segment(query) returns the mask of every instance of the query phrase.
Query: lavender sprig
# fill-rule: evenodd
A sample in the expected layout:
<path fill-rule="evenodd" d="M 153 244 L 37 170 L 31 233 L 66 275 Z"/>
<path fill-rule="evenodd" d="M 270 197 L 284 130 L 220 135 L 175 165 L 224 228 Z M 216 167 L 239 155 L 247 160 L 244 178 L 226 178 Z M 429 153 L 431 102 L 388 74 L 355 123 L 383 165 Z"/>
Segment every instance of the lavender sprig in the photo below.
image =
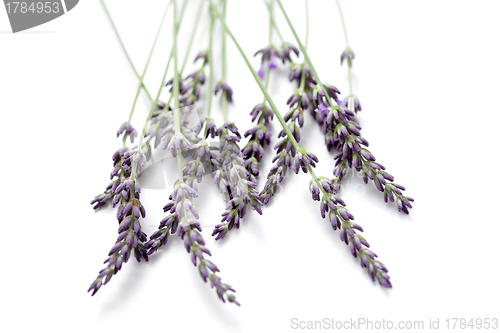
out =
<path fill-rule="evenodd" d="M 183 240 L 187 252 L 191 254 L 191 259 L 194 265 L 198 267 L 200 275 L 204 282 L 210 281 L 211 287 L 215 287 L 218 296 L 224 303 L 226 299 L 230 302 L 240 305 L 236 300 L 235 295 L 229 292 L 236 292 L 232 287 L 221 282 L 221 278 L 216 274 L 220 271 L 215 264 L 209 260 L 205 258 L 205 254 L 211 256 L 210 252 L 205 246 L 205 242 L 200 232 L 202 231 L 199 221 L 199 216 L 194 203 L 193 199 L 198 197 L 197 187 L 197 183 L 201 182 L 204 169 L 204 159 L 209 158 L 209 148 L 203 140 L 193 151 L 193 156 L 195 160 L 190 161 L 184 165 L 183 170 L 184 182 L 177 181 L 175 185 L 172 193 L 169 197 L 170 202 L 163 207 L 164 211 L 171 213 L 160 222 L 159 229 L 151 235 L 150 239 L 144 246 L 149 255 L 157 251 L 161 247 L 167 244 L 168 240 L 169 234 L 176 234 Z"/>
<path fill-rule="evenodd" d="M 104 285 L 108 283 L 112 277 L 121 269 L 122 265 L 128 261 L 133 249 L 135 258 L 139 262 L 143 259 L 148 260 L 148 255 L 143 249 L 143 242 L 147 241 L 147 237 L 145 233 L 141 231 L 140 217 L 144 218 L 146 214 L 145 210 L 139 199 L 140 191 L 140 186 L 136 179 L 125 178 L 120 185 L 114 189 L 115 196 L 120 198 L 121 204 L 117 215 L 119 226 L 118 231 L 119 235 L 115 244 L 108 253 L 108 258 L 103 262 L 108 265 L 99 272 L 98 276 L 90 286 L 88 292 L 92 291 L 92 296 Z"/>
<path fill-rule="evenodd" d="M 107 204 L 112 197 L 113 199 L 113 208 L 119 201 L 119 197 L 114 192 L 115 188 L 120 185 L 123 179 L 127 179 L 130 175 L 131 167 L 126 165 L 128 164 L 127 158 L 131 151 L 128 147 L 124 146 L 113 154 L 112 158 L 113 160 L 113 169 L 110 174 L 111 181 L 108 185 L 103 193 L 98 195 L 92 200 L 90 204 L 95 206 L 92 209 L 97 210 Z M 121 126 L 126 132 L 125 136 L 129 133 L 137 132 L 128 122 Z M 150 146 L 146 145 L 144 152 L 144 156 L 148 161 L 151 156 Z M 142 168 L 140 168 L 138 174 L 142 173 Z M 119 135 L 124 132 L 119 130 Z M 135 151 L 136 147 L 134 147 L 131 152 Z"/>
<path fill-rule="evenodd" d="M 281 58 L 284 64 L 286 58 L 290 56 L 290 50 L 287 50 L 288 54 L 284 55 L 282 59 L 281 54 L 277 51 L 273 45 L 270 45 L 266 47 L 257 51 L 254 55 L 254 57 L 260 54 L 261 56 L 261 65 L 258 72 L 258 76 L 264 81 L 266 70 L 273 70 L 277 68 L 277 65 L 274 58 Z"/>
<path fill-rule="evenodd" d="M 214 96 L 221 90 L 222 108 L 224 123 L 216 132 L 219 139 L 218 166 L 214 174 L 214 182 L 218 185 L 219 189 L 224 195 L 226 203 L 226 209 L 222 216 L 221 223 L 217 224 L 212 233 L 216 240 L 223 238 L 234 226 L 239 229 L 240 221 L 245 215 L 248 205 L 262 215 L 261 204 L 256 186 L 256 182 L 251 178 L 251 174 L 245 169 L 243 155 L 238 144 L 241 138 L 241 136 L 235 124 L 227 120 L 227 102 L 231 102 L 233 91 L 226 82 L 226 68 L 225 64 L 226 52 L 226 32 L 223 28 L 222 33 L 222 77 L 220 83 L 215 87 Z M 226 12 L 226 0 L 222 0 L 222 8 L 224 17 Z M 211 81 L 214 78 L 211 71 Z M 209 65 L 213 68 L 212 60 Z"/>
<path fill-rule="evenodd" d="M 200 95 L 201 87 L 205 82 L 205 76 L 204 69 L 208 61 L 206 52 L 200 52 L 195 58 L 194 62 L 200 59 L 202 60 L 201 66 L 196 70 L 187 76 L 180 83 L 179 89 L 180 97 L 179 103 L 181 108 L 193 104 L 200 99 Z M 170 79 L 166 84 L 167 87 L 173 84 L 173 79 Z M 171 87 L 170 92 L 172 92 L 173 87 Z"/>
<path fill-rule="evenodd" d="M 347 160 L 347 165 L 356 167 L 361 170 L 365 164 L 365 183 L 367 178 L 371 179 L 373 173 L 373 179 L 378 189 L 386 193 L 385 198 L 387 201 L 396 196 L 398 205 L 398 210 L 408 213 L 408 208 L 412 208 L 410 202 L 414 200 L 409 197 L 403 196 L 399 190 L 404 189 L 402 186 L 398 187 L 391 183 L 387 190 L 383 187 L 388 181 L 392 182 L 393 178 L 385 172 L 383 167 L 379 164 L 368 163 L 367 161 L 375 162 L 374 156 L 360 145 L 368 146 L 368 142 L 364 139 L 360 137 L 360 127 L 353 112 L 347 108 L 346 100 L 340 101 L 337 95 L 341 93 L 333 86 L 323 84 L 320 79 L 307 53 L 283 7 L 280 0 L 277 0 L 279 6 L 286 19 L 291 30 L 302 52 L 314 78 L 318 83 L 314 89 L 313 94 L 313 98 L 317 106 L 316 111 L 323 115 L 322 120 L 326 129 L 333 131 L 333 137 L 327 135 L 325 139 L 333 141 L 329 144 L 327 140 L 327 148 L 330 145 L 343 152 L 336 156 L 338 163 L 334 174 L 342 174 L 344 169 L 341 164 L 342 161 Z M 335 180 L 340 185 L 340 179 Z"/>
<path fill-rule="evenodd" d="M 364 231 L 358 224 L 351 222 L 355 218 L 345 207 L 344 201 L 334 193 L 334 185 L 327 179 L 323 177 L 318 177 L 319 181 L 311 180 L 309 187 L 313 200 L 320 201 L 320 212 L 323 219 L 325 218 L 327 213 L 333 229 L 339 231 L 341 241 L 348 245 L 352 255 L 356 258 L 359 258 L 360 262 L 362 268 L 367 268 L 372 281 L 377 281 L 382 286 L 388 288 L 392 288 L 387 268 L 379 261 L 375 259 L 377 255 L 369 249 L 370 245 L 363 236 L 355 231 L 362 232 Z"/>
<path fill-rule="evenodd" d="M 290 64 L 291 72 L 290 78 L 293 81 L 296 77 L 299 83 L 299 88 L 286 100 L 290 110 L 284 115 L 283 119 L 286 123 L 286 127 L 281 130 L 278 136 L 284 138 L 275 145 L 276 155 L 273 160 L 273 165 L 268 175 L 266 184 L 260 194 L 260 197 L 264 204 L 268 204 L 271 198 L 275 193 L 277 185 L 282 182 L 286 174 L 287 168 L 293 168 L 296 175 L 301 167 L 304 172 L 307 172 L 305 165 L 300 163 L 301 154 L 295 159 L 296 151 L 293 142 L 287 134 L 286 128 L 296 143 L 300 143 L 300 129 L 304 123 L 304 119 L 303 110 L 309 108 L 309 99 L 306 92 L 305 87 L 314 81 L 311 77 L 310 73 L 304 65 L 296 66 L 292 63 Z M 312 165 L 318 161 L 315 155 L 309 153 L 308 158 L 312 159 Z"/>
<path fill-rule="evenodd" d="M 114 153 L 112 157 L 113 161 L 113 169 L 110 175 L 111 181 L 108 185 L 103 193 L 98 195 L 92 200 L 90 204 L 95 205 L 92 209 L 97 210 L 104 206 L 108 201 L 112 199 L 114 195 L 114 191 L 120 183 L 120 179 L 124 178 L 129 177 L 129 173 L 122 168 L 122 163 L 124 158 L 124 154 L 128 151 L 128 147 L 123 147 Z"/>
<path fill-rule="evenodd" d="M 255 106 L 250 113 L 252 117 L 252 121 L 254 121 L 258 118 L 256 126 L 246 131 L 244 135 L 245 137 L 249 137 L 248 141 L 242 152 L 244 159 L 244 165 L 250 175 L 252 181 L 256 182 L 259 175 L 259 165 L 264 155 L 264 148 L 266 145 L 270 145 L 272 133 L 270 130 L 270 122 L 273 118 L 273 112 L 263 103 L 262 103 Z"/>
<path fill-rule="evenodd" d="M 245 216 L 248 205 L 262 215 L 261 203 L 258 192 L 256 189 L 257 184 L 250 179 L 250 173 L 244 168 L 244 160 L 238 144 L 241 136 L 237 128 L 234 123 L 226 123 L 216 131 L 220 141 L 219 149 L 218 164 L 221 166 L 217 168 L 214 174 L 214 181 L 224 195 L 227 204 L 221 223 L 217 224 L 212 232 L 212 236 L 216 236 L 216 240 L 223 238 L 234 227 L 239 228 L 240 220 Z"/>

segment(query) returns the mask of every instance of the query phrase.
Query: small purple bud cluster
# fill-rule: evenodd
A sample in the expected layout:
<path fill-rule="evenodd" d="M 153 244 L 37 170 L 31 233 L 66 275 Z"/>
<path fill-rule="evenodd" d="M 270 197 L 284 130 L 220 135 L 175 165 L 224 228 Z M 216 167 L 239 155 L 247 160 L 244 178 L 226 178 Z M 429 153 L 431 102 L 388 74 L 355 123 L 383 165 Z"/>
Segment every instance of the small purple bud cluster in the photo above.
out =
<path fill-rule="evenodd" d="M 232 88 L 226 83 L 224 82 L 219 82 L 216 86 L 214 92 L 215 95 L 217 95 L 219 91 L 222 91 L 222 94 L 225 94 L 226 98 L 228 102 L 232 102 L 232 98 L 233 92 Z"/>
<path fill-rule="evenodd" d="M 254 57 L 260 54 L 261 54 L 261 65 L 259 70 L 258 71 L 258 76 L 262 79 L 260 80 L 264 80 L 265 76 L 265 69 L 266 65 L 269 69 L 269 70 L 273 70 L 277 68 L 277 63 L 276 65 L 275 58 L 278 57 L 279 59 L 280 55 L 279 52 L 274 48 L 275 47 L 271 45 L 269 46 L 257 51 L 254 55 Z"/>
<path fill-rule="evenodd" d="M 254 107 L 250 114 L 252 117 L 252 122 L 258 118 L 257 125 L 245 132 L 244 137 L 250 137 L 245 147 L 243 148 L 242 153 L 245 160 L 244 165 L 250 174 L 250 179 L 255 183 L 259 174 L 259 164 L 264 154 L 264 148 L 266 145 L 270 145 L 270 141 L 273 133 L 270 130 L 270 122 L 273 118 L 273 111 L 264 104 L 266 103 L 261 103 Z"/>
<path fill-rule="evenodd" d="M 234 227 L 239 228 L 240 220 L 245 216 L 247 204 L 249 205 L 260 214 L 262 214 L 261 203 L 259 199 L 259 194 L 256 188 L 257 184 L 250 179 L 250 174 L 244 166 L 245 162 L 238 144 L 241 137 L 235 124 L 231 123 L 225 123 L 217 131 L 217 135 L 220 140 L 218 162 L 218 166 L 214 174 L 214 181 L 224 195 L 227 204 L 221 223 L 217 224 L 214 229 L 212 234 L 217 240 L 222 238 Z"/>
<path fill-rule="evenodd" d="M 153 139 L 155 140 L 154 145 L 155 149 L 162 141 L 163 143 L 162 148 L 170 150 L 175 158 L 178 148 L 184 153 L 192 148 L 192 144 L 199 142 L 200 139 L 197 137 L 201 129 L 203 121 L 198 122 L 193 128 L 191 123 L 188 120 L 191 113 L 193 112 L 194 108 L 190 107 L 185 107 L 181 108 L 182 115 L 181 118 L 181 134 L 177 135 L 175 133 L 174 120 L 174 112 L 170 107 L 166 110 L 164 107 L 155 111 L 150 121 L 150 125 L 145 135 L 149 144 Z"/>
<path fill-rule="evenodd" d="M 145 134 L 148 144 L 154 139 L 154 148 L 157 148 L 159 144 L 163 141 L 163 149 L 165 149 L 172 138 L 175 134 L 174 125 L 174 117 L 173 112 L 170 106 L 166 109 L 164 104 L 160 104 L 154 112 L 150 120 L 149 126 Z"/>
<path fill-rule="evenodd" d="M 180 80 L 179 87 L 179 91 L 180 95 L 179 100 L 180 106 L 181 108 L 196 103 L 200 97 L 201 87 L 205 82 L 205 76 L 204 69 L 208 62 L 208 58 L 204 52 L 198 54 L 194 61 L 195 62 L 199 59 L 203 60 L 201 67 L 190 74 L 186 76 L 184 80 Z M 166 83 L 166 87 L 171 86 L 170 91 L 172 93 L 173 85 L 173 78 Z"/>
<path fill-rule="evenodd" d="M 88 290 L 93 295 L 99 290 L 101 286 L 109 282 L 112 277 L 121 269 L 123 263 L 125 263 L 129 260 L 133 249 L 136 260 L 140 262 L 143 259 L 148 260 L 148 256 L 143 247 L 143 242 L 147 241 L 147 237 L 145 233 L 141 231 L 141 225 L 139 219 L 145 217 L 146 213 L 139 199 L 140 195 L 140 187 L 138 181 L 129 178 L 121 180 L 123 181 L 113 189 L 113 193 L 118 197 L 121 204 L 118 210 L 117 217 L 119 225 L 118 232 L 119 235 L 115 244 L 108 254 L 108 258 L 103 262 L 108 265 L 99 272 L 98 276 Z"/>
<path fill-rule="evenodd" d="M 277 55 L 282 61 L 284 65 L 286 62 L 293 63 L 293 62 L 291 58 L 292 51 L 298 57 L 300 53 L 299 52 L 298 48 L 293 45 L 289 43 L 283 43 L 281 47 L 280 53 L 279 51 Z"/>
<path fill-rule="evenodd" d="M 355 55 L 351 48 L 350 47 L 346 47 L 346 49 L 342 52 L 341 57 L 341 66 L 346 58 L 347 65 L 348 67 L 352 67 L 352 62 L 355 57 Z"/>
<path fill-rule="evenodd" d="M 126 138 L 129 137 L 131 142 L 133 143 L 134 139 L 137 135 L 137 131 L 135 129 L 130 123 L 131 122 L 124 122 L 119 128 L 117 132 L 117 137 L 118 137 L 124 132 L 125 132 L 123 141 L 126 141 Z"/>
<path fill-rule="evenodd" d="M 146 163 L 151 159 L 152 153 L 150 145 L 146 142 L 140 150 L 136 147 L 126 151 L 123 157 L 123 161 L 121 166 L 127 173 L 133 174 L 132 170 L 135 168 L 135 178 L 139 177 L 143 170 Z"/>
<path fill-rule="evenodd" d="M 320 201 L 320 212 L 323 219 L 326 217 L 327 212 L 333 229 L 340 231 L 340 238 L 349 248 L 353 256 L 360 259 L 361 268 L 367 268 L 371 278 L 373 281 L 377 280 L 381 286 L 388 288 L 392 287 L 387 268 L 379 261 L 375 259 L 377 255 L 367 248 L 371 247 L 362 235 L 356 233 L 355 229 L 363 233 L 363 229 L 357 224 L 352 222 L 354 216 L 345 208 L 345 204 L 343 200 L 335 194 L 335 184 L 323 177 L 319 177 L 317 181 L 311 180 L 309 187 L 313 200 Z"/>

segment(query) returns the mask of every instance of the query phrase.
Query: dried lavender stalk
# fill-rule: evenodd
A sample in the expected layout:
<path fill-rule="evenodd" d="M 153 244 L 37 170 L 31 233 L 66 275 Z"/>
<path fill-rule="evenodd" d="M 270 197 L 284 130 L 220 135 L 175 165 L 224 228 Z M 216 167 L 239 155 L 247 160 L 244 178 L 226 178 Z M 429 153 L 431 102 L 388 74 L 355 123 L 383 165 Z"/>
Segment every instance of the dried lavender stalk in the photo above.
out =
<path fill-rule="evenodd" d="M 374 181 L 377 188 L 384 193 L 384 199 L 394 201 L 394 196 L 398 206 L 398 210 L 409 214 L 408 208 L 412 207 L 410 201 L 414 200 L 410 197 L 404 196 L 400 190 L 404 190 L 403 186 L 391 182 L 395 179 L 385 171 L 385 167 L 375 161 L 375 157 L 365 148 L 361 148 L 361 145 L 368 146 L 368 142 L 360 136 L 360 127 L 352 111 L 347 108 L 347 99 L 342 101 L 338 98 L 339 90 L 333 86 L 322 83 L 310 59 L 304 46 L 300 40 L 283 7 L 280 0 L 277 1 L 296 39 L 314 78 L 318 83 L 314 88 L 312 97 L 317 107 L 315 111 L 323 117 L 316 117 L 323 125 L 327 148 L 334 148 L 341 151 L 335 158 L 337 160 L 334 174 L 337 178 L 333 181 L 340 186 L 340 182 L 347 171 L 347 167 L 353 167 L 358 171 L 363 171 L 365 184 L 370 179 Z M 354 54 L 348 52 L 344 55 L 350 62 L 354 58 Z"/>
<path fill-rule="evenodd" d="M 113 276 L 121 269 L 122 265 L 128 261 L 133 249 L 136 260 L 140 262 L 142 258 L 148 261 L 148 255 L 143 249 L 143 242 L 147 241 L 147 237 L 145 233 L 141 231 L 140 217 L 144 218 L 146 214 L 145 210 L 140 201 L 140 186 L 138 181 L 133 176 L 129 177 L 122 177 L 121 182 L 113 191 L 115 198 L 119 198 L 116 204 L 113 198 L 113 207 L 120 201 L 120 205 L 117 214 L 119 226 L 118 231 L 119 235 L 114 245 L 108 254 L 108 258 L 103 262 L 108 265 L 99 272 L 98 276 L 94 282 L 90 285 L 89 292 L 92 291 L 92 296 L 99 290 L 101 286 L 107 284 Z M 123 165 L 125 169 L 132 164 L 137 165 L 144 165 L 146 158 L 143 153 L 135 151 L 127 151 L 124 155 Z"/>
<path fill-rule="evenodd" d="M 262 215 L 261 203 L 258 192 L 256 189 L 257 184 L 250 179 L 250 173 L 244 168 L 244 161 L 238 143 L 241 137 L 234 123 L 226 123 L 216 131 L 220 141 L 218 161 L 219 167 L 217 167 L 214 176 L 214 181 L 225 196 L 226 202 L 226 210 L 222 215 L 223 217 L 220 223 L 216 225 L 212 233 L 216 240 L 223 238 L 234 227 L 239 228 L 240 220 L 245 216 L 248 205 Z"/>

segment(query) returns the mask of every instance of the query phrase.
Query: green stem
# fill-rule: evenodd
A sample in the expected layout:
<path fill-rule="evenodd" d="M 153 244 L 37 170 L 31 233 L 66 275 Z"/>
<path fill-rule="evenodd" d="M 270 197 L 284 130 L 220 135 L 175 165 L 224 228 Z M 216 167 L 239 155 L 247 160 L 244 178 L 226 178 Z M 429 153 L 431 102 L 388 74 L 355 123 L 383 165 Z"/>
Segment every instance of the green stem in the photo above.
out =
<path fill-rule="evenodd" d="M 353 94 L 352 89 L 352 83 L 351 72 L 351 68 L 350 61 L 348 61 L 348 72 L 349 86 L 350 92 L 350 96 L 351 98 Z"/>
<path fill-rule="evenodd" d="M 129 117 L 128 121 L 130 122 L 133 115 L 140 91 L 143 86 L 142 82 L 146 73 L 154 50 L 161 30 L 167 13 L 169 8 L 172 3 L 173 0 L 171 0 L 167 6 L 162 17 L 160 25 L 158 28 L 155 38 L 148 57 L 145 67 L 142 74 L 140 78 L 141 83 L 138 86 L 133 104 Z"/>
<path fill-rule="evenodd" d="M 210 74 L 209 72 L 208 88 L 209 92 L 208 97 L 207 118 L 210 118 L 212 105 L 213 85 L 214 81 L 213 60 L 212 47 L 213 49 L 213 34 L 214 22 L 214 18 L 212 13 L 214 9 L 210 7 L 209 10 L 210 16 L 209 39 L 209 43 L 207 55 L 209 64 Z M 205 136 L 209 128 L 205 127 Z"/>
<path fill-rule="evenodd" d="M 344 19 L 343 14 L 339 0 L 336 0 L 336 2 L 338 9 L 342 24 L 343 28 L 343 30 L 347 47 L 349 47 L 348 36 L 347 37 L 347 32 Z"/>
<path fill-rule="evenodd" d="M 165 85 L 165 81 L 172 57 L 173 57 L 173 49 L 172 49 L 162 78 L 161 83 L 154 101 L 153 102 L 150 111 L 144 124 L 137 150 L 140 152 L 142 149 L 143 142 L 147 128 L 147 126 L 158 104 L 161 93 Z M 130 178 L 135 179 L 135 175 L 137 166 L 137 163 L 133 163 L 132 168 L 131 174 Z M 176 34 L 180 26 L 179 22 L 174 28 L 174 33 Z M 182 9 L 181 17 L 187 1 L 184 1 Z"/>
<path fill-rule="evenodd" d="M 324 90 L 325 94 L 330 105 L 333 109 L 335 107 L 329 95 L 327 90 L 324 85 L 321 81 L 311 61 L 306 49 L 302 43 L 295 30 L 280 0 L 276 0 L 295 38 L 299 46 L 299 47 L 304 55 L 305 60 L 309 67 L 314 77 L 318 83 L 320 87 Z"/>
<path fill-rule="evenodd" d="M 305 0 L 306 16 L 306 37 L 305 46 L 306 50 L 308 48 L 309 32 L 309 11 L 308 0 Z"/>
<path fill-rule="evenodd" d="M 350 59 L 347 59 L 348 74 L 349 84 L 349 95 L 348 97 L 349 107 L 353 107 L 353 93 L 352 84 L 351 67 L 351 63 Z M 350 48 L 349 45 L 347 31 L 343 14 L 341 6 L 339 0 L 336 0 L 337 7 L 338 9 L 342 24 L 345 39 L 346 43 L 346 48 Z"/>
<path fill-rule="evenodd" d="M 268 43 L 270 47 L 272 43 L 273 20 L 273 10 L 274 0 L 270 0 L 270 3 L 268 7 L 270 20 L 269 21 L 269 30 Z M 268 87 L 269 79 L 270 75 L 270 71 L 268 66 L 265 66 L 265 79 L 264 77 L 265 84 L 265 88 L 267 91 Z M 264 109 L 264 107 L 266 102 L 266 98 L 264 95 L 264 99 L 262 103 Z"/>
<path fill-rule="evenodd" d="M 309 15 L 308 4 L 308 0 L 305 0 L 306 14 L 306 38 L 305 49 L 309 48 L 308 47 L 309 27 Z M 302 93 L 304 91 L 305 83 L 305 73 L 304 66 L 306 64 L 302 64 L 302 72 L 300 84 L 300 89 Z"/>
<path fill-rule="evenodd" d="M 270 17 L 271 24 L 274 29 L 278 35 L 282 44 L 284 43 L 284 40 L 278 27 L 276 23 L 272 14 L 273 2 L 274 1 L 270 1 L 270 3 L 269 3 L 265 0 L 264 1 L 269 12 L 270 12 L 271 18 Z"/>
<path fill-rule="evenodd" d="M 152 101 L 152 97 L 147 89 L 144 85 L 142 79 L 139 75 L 131 59 L 118 31 L 114 22 L 109 12 L 107 7 L 104 2 L 104 0 L 100 0 L 110 22 L 123 50 L 136 76 L 140 81 L 140 84 L 146 93 L 150 101 Z"/>
<path fill-rule="evenodd" d="M 226 33 L 224 29 L 222 29 L 222 82 L 226 82 Z M 222 91 L 222 105 L 223 119 L 224 123 L 227 123 L 227 100 L 226 91 Z M 226 0 L 221 0 L 222 4 L 223 16 L 225 19 L 226 15 Z"/>
<path fill-rule="evenodd" d="M 204 7 L 204 3 L 202 3 L 199 7 L 196 17 L 195 24 L 192 31 L 189 42 L 187 51 L 183 61 L 183 64 L 180 71 L 179 72 L 179 77 L 181 77 L 185 68 L 188 59 L 196 33 L 197 29 L 199 25 L 201 15 L 203 7 Z M 168 107 L 172 101 L 173 95 L 171 94 L 167 103 L 165 107 L 168 111 Z M 182 21 L 185 6 L 184 5 L 188 1 L 185 1 L 182 8 L 180 17 L 181 16 L 180 20 Z M 171 55 L 172 57 L 172 52 Z"/>
<path fill-rule="evenodd" d="M 175 136 L 181 136 L 181 130 L 180 126 L 181 122 L 179 95 L 179 79 L 178 66 L 177 43 L 177 1 L 173 0 L 174 4 L 174 38 L 173 46 L 174 62 L 174 71 L 173 84 L 174 112 L 174 116 Z M 182 160 L 182 155 L 180 147 L 177 151 L 177 160 L 179 176 L 179 182 L 183 183 Z"/>

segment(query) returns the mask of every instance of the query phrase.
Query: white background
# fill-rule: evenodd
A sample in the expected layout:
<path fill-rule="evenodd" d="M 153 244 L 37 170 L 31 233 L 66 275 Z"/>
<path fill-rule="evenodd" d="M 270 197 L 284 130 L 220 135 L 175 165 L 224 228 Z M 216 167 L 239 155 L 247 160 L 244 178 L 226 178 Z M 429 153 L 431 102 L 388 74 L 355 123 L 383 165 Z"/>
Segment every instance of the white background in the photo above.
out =
<path fill-rule="evenodd" d="M 95 213 L 88 202 L 108 185 L 112 154 L 121 144 L 114 134 L 121 123 L 127 119 L 138 82 L 130 68 L 99 2 L 82 0 L 71 12 L 56 20 L 24 32 L 12 35 L 5 10 L 0 9 L 0 111 L 2 208 L 0 326 L 4 332 L 135 331 L 176 332 L 290 332 L 292 317 L 302 321 L 332 319 L 341 321 L 359 317 L 397 322 L 438 319 L 444 329 L 446 317 L 499 318 L 498 239 L 500 228 L 498 213 L 498 120 L 500 3 L 496 1 L 366 1 L 342 1 L 351 45 L 357 55 L 353 66 L 354 88 L 364 106 L 359 118 L 372 152 L 416 201 L 409 216 L 397 212 L 396 205 L 383 203 L 383 195 L 351 174 L 341 194 L 379 258 L 389 269 L 394 288 L 386 291 L 371 281 L 330 226 L 320 217 L 318 203 L 312 201 L 308 192 L 309 174 L 290 174 L 262 216 L 250 211 L 239 230 L 233 230 L 223 241 L 215 242 L 209 234 L 225 208 L 209 177 L 202 183 L 198 205 L 206 241 L 224 281 L 235 287 L 241 307 L 221 303 L 208 285 L 203 283 L 179 239 L 172 237 L 167 247 L 152 256 L 149 263 L 136 263 L 133 259 L 93 298 L 86 292 L 115 241 L 117 224 L 111 207 Z M 335 2 L 314 0 L 309 2 L 311 15 L 309 51 L 323 81 L 335 84 L 344 94 L 348 91 L 346 67 L 340 67 L 339 56 L 345 45 Z M 141 72 L 167 1 L 108 1 L 109 7 L 137 69 Z M 268 15 L 263 2 L 229 0 L 227 22 L 249 56 L 267 44 Z M 249 112 L 263 97 L 232 43 L 228 40 L 228 82 L 233 86 L 235 102 L 228 113 L 243 132 L 251 126 Z M 320 157 L 316 173 L 330 177 L 335 162 L 324 147 L 319 128 L 307 116 L 300 144 Z M 172 41 L 170 12 L 145 81 L 153 95 L 157 90 Z M 149 236 L 156 229 L 169 193 L 164 189 L 145 189 L 142 198 L 148 214 L 142 225 Z M 273 72 L 270 90 L 281 112 L 286 112 L 285 100 L 296 89 L 286 81 L 286 67 Z M 304 1 L 283 1 L 301 37 L 305 35 Z M 180 50 L 183 58 L 198 1 L 191 1 L 183 23 Z M 142 95 L 132 123 L 140 129 L 148 111 L 148 101 Z M 208 45 L 206 14 L 191 56 Z M 277 6 L 275 15 L 286 41 L 294 40 Z M 263 186 L 273 153 L 268 149 L 259 186 Z M 206 91 L 197 109 L 205 112 Z M 213 115 L 221 119 L 217 97 Z M 278 133 L 279 125 L 275 119 L 273 132 Z"/>

